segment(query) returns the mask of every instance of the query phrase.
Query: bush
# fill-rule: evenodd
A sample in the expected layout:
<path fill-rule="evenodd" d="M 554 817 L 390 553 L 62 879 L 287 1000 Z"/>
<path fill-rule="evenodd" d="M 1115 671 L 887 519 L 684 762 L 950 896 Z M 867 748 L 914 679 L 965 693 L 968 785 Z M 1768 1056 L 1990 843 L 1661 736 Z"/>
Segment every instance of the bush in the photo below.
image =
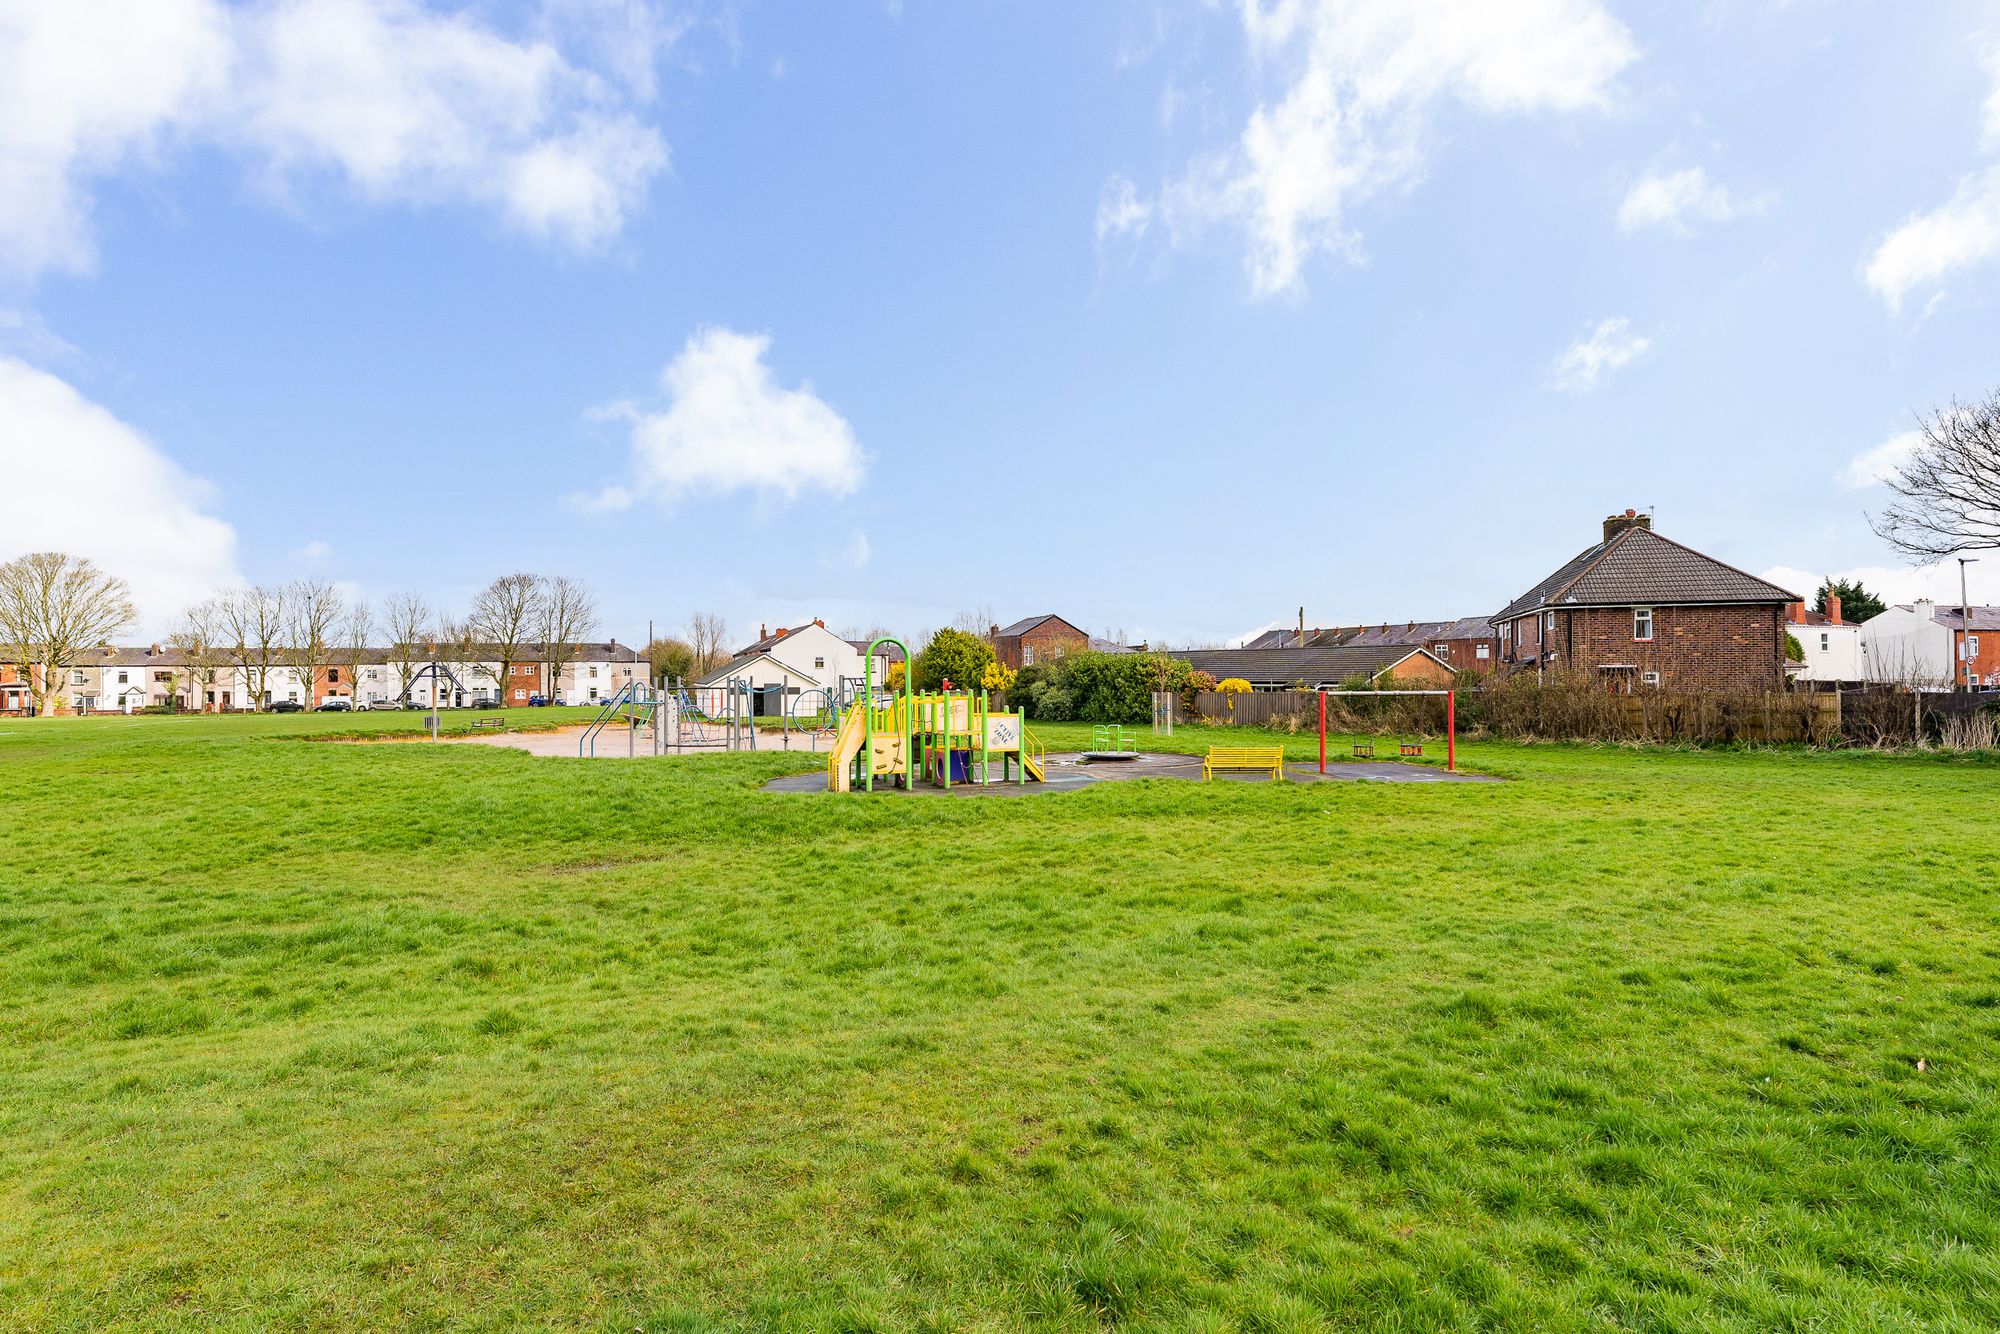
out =
<path fill-rule="evenodd" d="M 1252 692 L 1252 687 L 1247 680 L 1240 678 L 1226 678 L 1218 681 L 1215 687 L 1216 692 L 1228 695 L 1247 693 Z"/>
<path fill-rule="evenodd" d="M 1158 654 L 1082 652 L 1066 655 L 1051 662 L 1021 668 L 1008 697 L 1034 720 L 1145 723 L 1152 719 L 1152 698 L 1154 691 L 1169 691 L 1181 696 L 1184 712 L 1190 713 L 1197 676 L 1185 661 Z"/>
<path fill-rule="evenodd" d="M 1059 686 L 1042 683 L 1036 687 L 1031 717 L 1042 721 L 1057 722 L 1070 721 L 1076 717 L 1073 699 L 1069 691 Z"/>
<path fill-rule="evenodd" d="M 948 678 L 956 689 L 974 689 L 983 677 L 987 667 L 996 661 L 992 645 L 971 633 L 954 629 L 938 630 L 922 651 L 916 655 L 914 666 L 916 687 L 923 691 L 937 691 Z"/>

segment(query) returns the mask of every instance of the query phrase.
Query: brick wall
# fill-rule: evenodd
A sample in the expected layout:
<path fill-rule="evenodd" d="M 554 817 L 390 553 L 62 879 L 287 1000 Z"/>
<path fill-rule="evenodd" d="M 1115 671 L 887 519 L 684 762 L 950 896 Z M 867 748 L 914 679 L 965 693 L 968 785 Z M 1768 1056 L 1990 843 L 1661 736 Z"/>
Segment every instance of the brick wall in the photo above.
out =
<path fill-rule="evenodd" d="M 1974 630 L 1971 637 L 1979 643 L 1971 665 L 1972 672 L 1979 677 L 1982 687 L 1988 684 L 2000 684 L 2000 632 Z M 1954 628 L 1951 632 L 1952 642 L 1952 664 L 1955 669 L 1955 686 L 1963 689 L 1967 665 L 1961 655 L 1965 633 Z M 1972 623 L 1979 624 L 1976 617 Z"/>
<path fill-rule="evenodd" d="M 1669 689 L 1755 692 L 1783 687 L 1783 617 L 1779 606 L 1655 606 L 1651 641 L 1634 640 L 1632 611 L 1628 608 L 1597 608 L 1558 612 L 1556 631 L 1551 647 L 1557 652 L 1559 665 L 1590 672 L 1607 665 L 1632 664 L 1638 673 L 1659 672 L 1661 685 Z"/>
<path fill-rule="evenodd" d="M 1465 671 L 1482 672 L 1491 670 L 1500 660 L 1498 638 L 1435 641 L 1425 645 L 1447 661 L 1455 672 Z M 1478 657 L 1477 649 L 1480 645 L 1486 646 L 1487 657 Z"/>
<path fill-rule="evenodd" d="M 1034 662 L 1045 663 L 1063 654 L 1082 651 L 1088 647 L 1088 636 L 1058 619 L 1051 619 L 1035 627 L 1024 635 L 997 637 L 993 643 L 999 664 L 1011 670 L 1018 670 L 1027 660 L 1026 649 L 1032 646 Z"/>
<path fill-rule="evenodd" d="M 1543 646 L 1546 612 L 1517 619 L 1510 661 L 1532 665 L 1546 646 L 1545 668 L 1591 672 L 1610 666 L 1632 666 L 1633 688 L 1639 688 L 1643 673 L 1658 672 L 1662 688 L 1703 691 L 1760 692 L 1783 687 L 1783 636 L 1787 628 L 1781 605 L 1681 606 L 1654 606 L 1652 640 L 1635 640 L 1631 607 L 1556 609 L 1554 627 Z"/>

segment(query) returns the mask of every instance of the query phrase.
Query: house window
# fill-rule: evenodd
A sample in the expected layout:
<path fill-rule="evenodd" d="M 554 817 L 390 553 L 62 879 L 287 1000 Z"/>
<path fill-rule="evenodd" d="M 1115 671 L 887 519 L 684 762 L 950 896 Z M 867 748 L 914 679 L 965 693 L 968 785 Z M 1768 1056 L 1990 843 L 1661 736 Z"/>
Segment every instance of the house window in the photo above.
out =
<path fill-rule="evenodd" d="M 1031 645 L 1023 645 L 1022 650 L 1022 660 L 1024 666 L 1032 666 L 1035 662 L 1035 648 Z"/>
<path fill-rule="evenodd" d="M 1660 673 L 1656 671 L 1649 671 L 1641 673 L 1641 678 L 1642 684 L 1650 686 L 1659 686 L 1661 678 Z"/>
<path fill-rule="evenodd" d="M 1634 608 L 1633 613 L 1633 637 L 1635 641 L 1651 641 L 1654 637 L 1653 612 L 1651 608 Z"/>
<path fill-rule="evenodd" d="M 825 666 L 825 658 L 823 656 L 814 658 L 814 666 L 816 670 L 823 670 Z"/>
<path fill-rule="evenodd" d="M 1965 656 L 1967 660 L 1975 659 L 1980 651 L 1980 641 L 1978 635 L 1970 635 L 1965 638 Z"/>
<path fill-rule="evenodd" d="M 119 684 L 123 685 L 128 683 L 128 677 L 126 671 L 119 671 L 117 679 Z"/>
<path fill-rule="evenodd" d="M 523 701 L 526 697 L 526 691 L 520 688 L 516 688 L 513 693 L 514 700 Z"/>
<path fill-rule="evenodd" d="M 71 674 L 71 684 L 77 686 L 81 686 L 86 684 L 86 676 L 84 672 L 80 671 L 73 671 Z"/>
<path fill-rule="evenodd" d="M 597 666 L 593 665 L 589 667 L 588 675 L 592 679 L 596 679 L 598 675 L 598 670 Z M 592 693 L 594 698 L 595 692 Z"/>
<path fill-rule="evenodd" d="M 1483 643 L 1475 646 L 1475 657 L 1479 660 L 1487 660 L 1489 657 L 1489 646 Z"/>
<path fill-rule="evenodd" d="M 1823 652 L 1830 650 L 1830 633 L 1823 633 L 1820 637 L 1820 647 Z"/>
<path fill-rule="evenodd" d="M 329 683 L 336 683 L 340 680 L 338 668 L 329 668 L 328 673 L 328 679 Z"/>

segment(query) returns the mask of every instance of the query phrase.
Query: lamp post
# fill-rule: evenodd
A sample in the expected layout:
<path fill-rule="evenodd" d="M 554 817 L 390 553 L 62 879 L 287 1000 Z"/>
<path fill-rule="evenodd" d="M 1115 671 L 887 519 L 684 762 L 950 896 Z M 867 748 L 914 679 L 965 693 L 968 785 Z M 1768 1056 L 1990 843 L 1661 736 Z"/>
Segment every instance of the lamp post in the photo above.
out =
<path fill-rule="evenodd" d="M 431 660 L 431 689 L 432 697 L 429 724 L 433 741 L 437 739 L 439 730 L 438 693 L 439 667 L 437 645 L 435 641 L 427 641 L 425 648 Z"/>
<path fill-rule="evenodd" d="M 1958 560 L 1961 576 L 1961 620 L 1958 639 L 1959 655 L 1963 663 L 1960 675 L 1966 690 L 1972 690 L 1973 660 L 1970 650 L 1971 645 L 1966 565 L 1976 562 L 1977 558 L 1968 558 L 1960 556 Z"/>

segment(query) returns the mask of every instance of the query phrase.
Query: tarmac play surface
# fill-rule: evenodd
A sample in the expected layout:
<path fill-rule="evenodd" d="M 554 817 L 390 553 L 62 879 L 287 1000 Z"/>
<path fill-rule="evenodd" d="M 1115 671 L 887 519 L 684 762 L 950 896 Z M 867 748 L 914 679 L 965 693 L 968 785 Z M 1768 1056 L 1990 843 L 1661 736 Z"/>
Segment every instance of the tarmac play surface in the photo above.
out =
<path fill-rule="evenodd" d="M 922 783 L 910 792 L 884 783 L 874 791 L 902 796 L 929 795 L 960 797 L 1012 797 L 1079 790 L 1099 783 L 1161 778 L 1202 781 L 1202 756 L 1145 752 L 1130 760 L 1091 760 L 1075 752 L 1048 755 L 1045 768 L 1047 780 L 1041 783 L 954 784 L 949 790 Z M 1487 783 L 1502 781 L 1489 776 L 1448 772 L 1438 767 L 1403 762 L 1330 762 L 1324 776 L 1312 765 L 1286 765 L 1286 780 L 1296 782 Z M 777 778 L 763 785 L 766 792 L 811 793 L 827 791 L 826 776 L 822 771 Z M 1220 773 L 1213 781 L 1270 782 L 1268 775 L 1252 773 Z"/>

